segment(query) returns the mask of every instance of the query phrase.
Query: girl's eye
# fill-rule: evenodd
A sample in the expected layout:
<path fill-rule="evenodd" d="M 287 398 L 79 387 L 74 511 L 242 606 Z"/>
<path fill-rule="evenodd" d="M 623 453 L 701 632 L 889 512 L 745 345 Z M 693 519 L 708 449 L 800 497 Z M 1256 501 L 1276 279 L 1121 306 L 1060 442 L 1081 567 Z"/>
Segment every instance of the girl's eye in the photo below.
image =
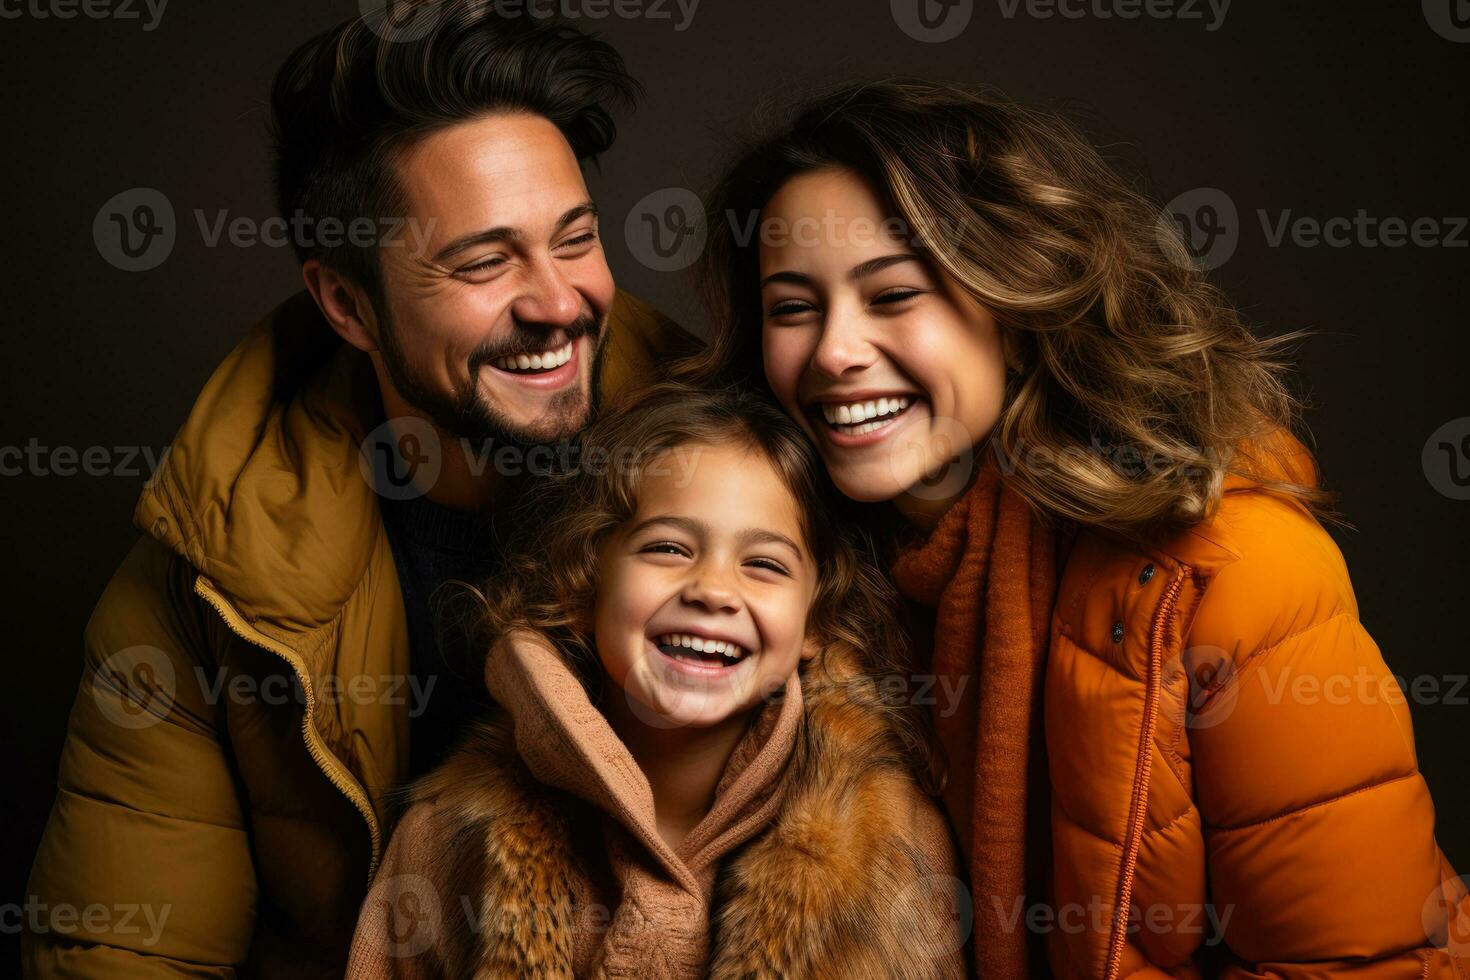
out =
<path fill-rule="evenodd" d="M 760 568 L 769 570 L 788 577 L 790 573 L 785 567 L 775 560 L 766 558 L 756 558 L 747 563 Z"/>
<path fill-rule="evenodd" d="M 682 555 L 686 555 L 687 551 L 681 546 L 672 542 L 662 541 L 664 542 L 655 542 L 644 547 L 640 551 L 644 553 L 654 553 Z"/>
<path fill-rule="evenodd" d="M 924 291 L 915 289 L 895 288 L 874 298 L 872 302 L 877 305 L 883 305 L 899 303 L 919 295 Z"/>

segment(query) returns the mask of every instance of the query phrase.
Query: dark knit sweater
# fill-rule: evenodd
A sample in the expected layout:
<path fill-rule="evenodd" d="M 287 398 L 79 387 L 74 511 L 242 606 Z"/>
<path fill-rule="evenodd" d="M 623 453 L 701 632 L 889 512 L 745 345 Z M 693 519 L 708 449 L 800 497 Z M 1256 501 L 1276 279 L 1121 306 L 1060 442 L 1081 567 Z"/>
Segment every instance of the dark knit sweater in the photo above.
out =
<path fill-rule="evenodd" d="M 409 685 L 410 739 L 409 778 L 416 778 L 433 768 L 453 745 L 467 721 L 487 707 L 488 699 L 479 657 L 452 641 L 454 631 L 436 632 L 432 602 L 438 588 L 451 579 L 477 583 L 494 570 L 496 554 L 492 521 L 486 516 L 447 508 L 422 497 L 399 501 L 386 496 L 380 498 L 383 518 L 402 589 L 409 635 L 413 683 Z M 456 587 L 450 585 L 440 594 L 442 599 Z"/>

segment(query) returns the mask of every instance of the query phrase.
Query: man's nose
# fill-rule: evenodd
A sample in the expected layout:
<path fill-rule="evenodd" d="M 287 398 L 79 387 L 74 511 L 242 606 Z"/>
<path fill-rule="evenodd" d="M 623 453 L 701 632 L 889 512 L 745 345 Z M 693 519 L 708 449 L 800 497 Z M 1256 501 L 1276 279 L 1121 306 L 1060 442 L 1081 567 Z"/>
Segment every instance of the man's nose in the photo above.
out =
<path fill-rule="evenodd" d="M 586 307 L 583 297 L 566 278 L 555 259 L 544 257 L 533 265 L 522 292 L 513 305 L 512 311 L 518 322 L 552 328 L 569 328 L 579 319 Z"/>

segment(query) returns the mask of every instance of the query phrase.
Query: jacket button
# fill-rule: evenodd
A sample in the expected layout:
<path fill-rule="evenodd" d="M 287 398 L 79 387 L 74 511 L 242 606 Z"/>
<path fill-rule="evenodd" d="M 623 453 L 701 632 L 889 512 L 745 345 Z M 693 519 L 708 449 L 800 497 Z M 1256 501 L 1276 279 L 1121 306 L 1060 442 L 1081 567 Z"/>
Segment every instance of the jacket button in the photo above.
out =
<path fill-rule="evenodd" d="M 1155 572 L 1155 567 L 1152 563 L 1148 563 L 1141 571 L 1139 577 L 1139 581 L 1140 585 L 1145 585 L 1151 580 Z"/>
<path fill-rule="evenodd" d="M 1118 622 L 1113 625 L 1111 632 L 1111 638 L 1113 643 L 1121 643 L 1124 637 L 1124 623 Z"/>

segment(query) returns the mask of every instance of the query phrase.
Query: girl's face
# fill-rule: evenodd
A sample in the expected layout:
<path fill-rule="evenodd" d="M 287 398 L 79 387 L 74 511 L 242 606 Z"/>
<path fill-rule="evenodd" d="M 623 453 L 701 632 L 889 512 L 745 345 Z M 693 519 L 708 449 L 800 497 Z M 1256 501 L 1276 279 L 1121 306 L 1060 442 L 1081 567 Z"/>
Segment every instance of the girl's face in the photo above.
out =
<path fill-rule="evenodd" d="M 906 496 L 933 497 L 917 484 L 985 438 L 999 418 L 1004 397 L 1005 359 L 1001 335 L 993 316 L 948 278 L 940 275 L 921 257 L 868 181 L 848 171 L 831 169 L 802 174 L 785 183 L 763 210 L 760 261 L 764 369 L 773 393 L 814 440 L 838 489 L 861 501 L 900 500 Z"/>
<path fill-rule="evenodd" d="M 636 719 L 653 727 L 712 726 L 749 711 L 788 680 L 803 654 L 807 613 L 816 589 L 816 570 L 805 544 L 797 501 L 759 450 L 736 444 L 689 444 L 653 459 L 641 480 L 637 513 L 605 541 L 600 549 L 599 588 L 593 612 L 594 640 L 603 668 Z"/>

